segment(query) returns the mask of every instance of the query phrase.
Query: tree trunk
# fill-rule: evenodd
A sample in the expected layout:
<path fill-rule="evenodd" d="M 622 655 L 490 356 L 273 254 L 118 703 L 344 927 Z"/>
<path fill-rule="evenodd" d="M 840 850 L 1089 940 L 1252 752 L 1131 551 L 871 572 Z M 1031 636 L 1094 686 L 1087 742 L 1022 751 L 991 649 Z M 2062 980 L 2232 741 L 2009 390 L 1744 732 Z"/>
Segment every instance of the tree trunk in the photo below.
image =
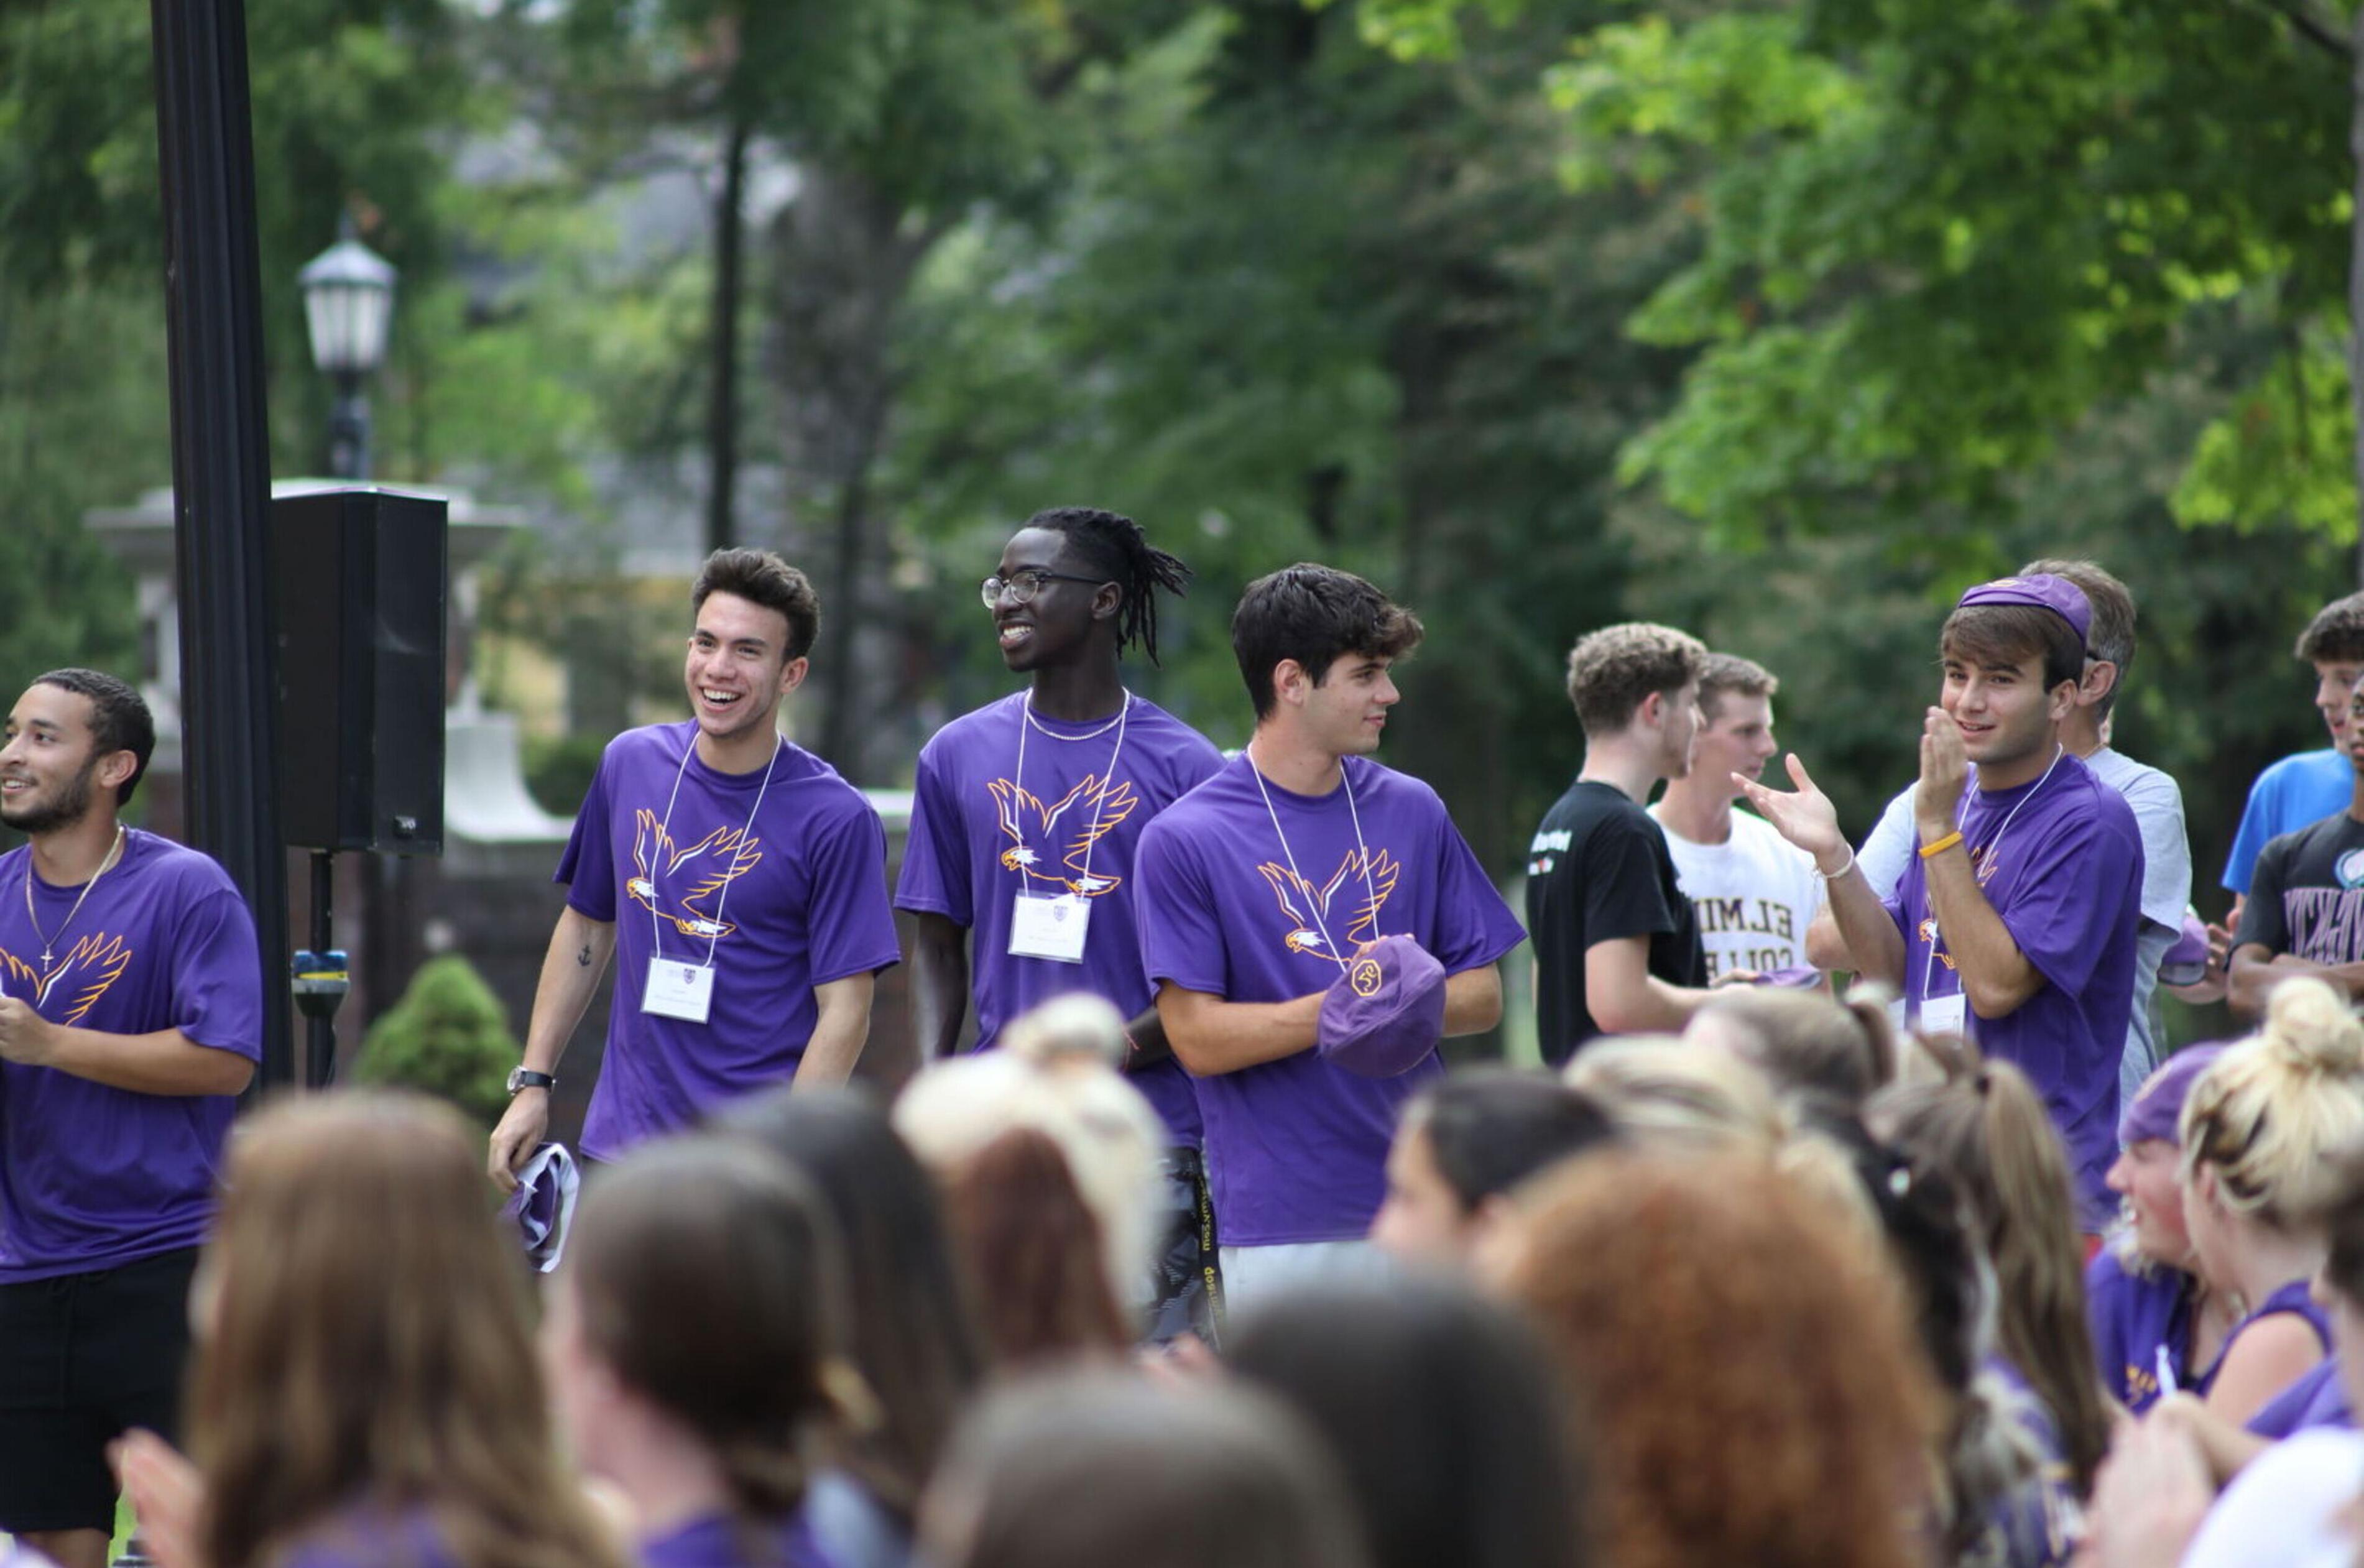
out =
<path fill-rule="evenodd" d="M 918 266 L 946 229 L 944 224 L 908 225 L 903 207 L 857 172 L 807 164 L 797 194 L 773 224 L 767 371 L 782 396 L 789 511 L 780 538 L 784 550 L 806 565 L 822 602 L 821 630 L 807 690 L 820 707 L 817 749 L 853 783 L 876 783 L 917 747 L 919 738 L 900 733 L 885 717 L 896 707 L 895 674 L 902 663 L 887 576 L 892 563 L 870 517 L 872 471 L 885 441 L 897 382 L 891 356 L 893 323 Z"/>
<path fill-rule="evenodd" d="M 740 300 L 742 289 L 743 234 L 743 193 L 750 129 L 745 118 L 735 112 L 728 129 L 724 155 L 722 184 L 715 213 L 709 395 L 708 427 L 708 483 L 706 524 L 707 547 L 709 551 L 729 549 L 735 541 L 734 513 L 738 455 L 739 400 L 738 396 Z"/>

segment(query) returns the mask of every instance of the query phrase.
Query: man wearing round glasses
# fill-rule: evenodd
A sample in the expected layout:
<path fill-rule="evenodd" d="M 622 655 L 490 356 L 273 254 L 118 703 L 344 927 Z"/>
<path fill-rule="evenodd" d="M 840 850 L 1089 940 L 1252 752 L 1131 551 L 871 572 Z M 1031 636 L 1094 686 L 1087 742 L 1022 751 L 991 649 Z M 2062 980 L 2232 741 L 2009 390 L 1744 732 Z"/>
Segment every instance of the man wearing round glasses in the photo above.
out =
<path fill-rule="evenodd" d="M 1176 557 L 1151 546 L 1134 520 L 1102 509 L 1064 506 L 1038 513 L 1012 536 L 981 591 L 1006 667 L 1029 677 L 1027 688 L 953 720 L 931 740 L 919 757 L 911 827 L 896 902 L 915 917 L 912 1011 L 922 1058 L 947 1056 L 957 1048 L 971 997 L 976 1008 L 976 1049 L 991 1048 L 1008 1021 L 1051 997 L 1082 990 L 1105 997 L 1132 1020 L 1132 1079 L 1163 1115 L 1173 1145 L 1168 1172 L 1174 1232 L 1161 1259 L 1153 1335 L 1162 1339 L 1210 1322 L 1212 1287 L 1211 1215 L 1199 1162 L 1200 1119 L 1191 1080 L 1171 1058 L 1141 964 L 1132 903 L 1135 844 L 1150 819 L 1222 766 L 1220 752 L 1195 729 L 1125 689 L 1119 662 L 1136 644 L 1155 663 L 1158 593 L 1182 594 L 1191 574 Z"/>

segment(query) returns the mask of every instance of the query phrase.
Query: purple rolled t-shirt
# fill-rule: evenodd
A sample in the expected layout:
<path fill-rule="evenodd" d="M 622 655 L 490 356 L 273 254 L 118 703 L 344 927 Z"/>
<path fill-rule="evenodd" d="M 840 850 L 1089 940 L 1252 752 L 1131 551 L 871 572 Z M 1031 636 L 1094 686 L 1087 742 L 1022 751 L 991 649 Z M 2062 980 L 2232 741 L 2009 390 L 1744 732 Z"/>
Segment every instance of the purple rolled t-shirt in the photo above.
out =
<path fill-rule="evenodd" d="M 568 885 L 569 906 L 616 928 L 615 984 L 604 1061 L 585 1123 L 583 1152 L 609 1161 L 641 1140 L 686 1125 L 728 1100 L 792 1079 L 819 1017 L 813 987 L 893 966 L 900 957 L 885 877 L 886 839 L 876 810 L 826 763 L 793 744 L 781 744 L 765 786 L 764 769 L 730 775 L 712 770 L 695 753 L 692 721 L 628 730 L 608 745 L 553 880 Z M 667 962 L 714 965 L 711 1003 L 705 1024 L 643 1010 L 651 959 L 660 951 Z"/>
<path fill-rule="evenodd" d="M 1982 890 L 2023 955 L 2046 981 L 2022 1006 L 2001 1018 L 1985 1018 L 1965 1007 L 1967 1029 L 1987 1055 L 2013 1062 L 2031 1078 L 2066 1144 L 2079 1191 L 2080 1224 L 2090 1233 L 2099 1234 L 2115 1207 L 2104 1177 L 2115 1156 L 2119 1073 L 2133 1000 L 2144 862 L 2140 828 L 2123 796 L 2099 781 L 2080 759 L 2063 752 L 2046 778 L 2007 789 L 1967 791 L 1959 822 Z M 1914 855 L 1886 906 L 1905 940 L 1903 986 L 1908 1013 L 1920 1014 L 1925 1000 L 1960 995 L 1960 979 L 1929 915 L 1925 862 Z"/>
<path fill-rule="evenodd" d="M 118 863 L 88 887 L 53 888 L 33 874 L 28 885 L 39 931 L 27 911 L 30 848 L 0 855 L 0 987 L 54 1023 L 126 1036 L 175 1029 L 195 1044 L 260 1060 L 262 1014 L 261 963 L 251 914 L 226 873 L 208 857 L 142 830 L 127 829 Z M 0 1065 L 0 1284 L 106 1269 L 199 1244 L 210 1220 L 223 1140 L 237 1106 L 234 1095 L 156 1095 L 113 1087 L 46 1067 Z M 52 959 L 43 973 L 44 932 Z"/>
<path fill-rule="evenodd" d="M 2190 1273 L 2158 1264 L 2147 1275 L 2127 1271 L 2112 1246 L 2103 1246 L 2086 1270 L 2087 1310 L 2099 1368 L 2105 1389 L 2132 1414 L 2141 1414 L 2163 1396 L 2158 1373 L 2159 1351 L 2164 1349 L 2178 1389 L 2190 1388 L 2195 1380 L 2191 1363 L 2193 1281 Z"/>
<path fill-rule="evenodd" d="M 1151 819 L 1223 766 L 1220 751 L 1198 732 L 1148 701 L 1131 698 L 1121 726 L 1027 717 L 1025 695 L 1019 693 L 946 724 L 922 749 L 918 765 L 910 830 L 895 899 L 898 907 L 943 916 L 972 932 L 971 984 L 977 1014 L 977 1050 L 989 1049 L 1008 1022 L 1040 1003 L 1078 990 L 1103 996 L 1129 1020 L 1147 1010 L 1154 997 L 1142 970 L 1132 884 L 1139 840 Z M 1039 896 L 1078 895 L 1089 902 L 1090 924 L 1081 963 L 1010 953 L 1013 900 L 1021 893 Z M 1132 1081 L 1156 1106 L 1176 1145 L 1197 1146 L 1201 1119 L 1193 1085 L 1179 1065 L 1168 1059 L 1132 1074 Z"/>
<path fill-rule="evenodd" d="M 1523 940 L 1522 930 L 1427 784 L 1363 758 L 1345 759 L 1342 786 L 1323 797 L 1299 796 L 1266 781 L 1270 810 L 1252 764 L 1243 754 L 1151 823 L 1141 841 L 1134 893 L 1146 978 L 1241 1003 L 1278 1003 L 1328 989 L 1356 946 L 1379 935 L 1410 934 L 1453 974 L 1496 962 Z M 1396 1078 L 1368 1079 L 1327 1063 L 1310 1049 L 1288 1058 L 1197 1080 L 1220 1237 L 1226 1245 L 1254 1246 L 1361 1238 L 1384 1196 L 1384 1164 L 1401 1103 L 1443 1071 L 1437 1057 Z"/>

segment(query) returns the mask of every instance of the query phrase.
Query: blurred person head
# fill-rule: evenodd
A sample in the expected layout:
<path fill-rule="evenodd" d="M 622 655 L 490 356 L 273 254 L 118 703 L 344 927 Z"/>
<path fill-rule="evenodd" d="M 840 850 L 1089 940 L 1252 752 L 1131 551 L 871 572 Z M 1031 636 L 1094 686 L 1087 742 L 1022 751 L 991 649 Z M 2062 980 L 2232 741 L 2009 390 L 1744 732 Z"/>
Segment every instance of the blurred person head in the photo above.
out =
<path fill-rule="evenodd" d="M 1690 1047 L 1670 1036 L 1627 1036 L 1599 1039 L 1585 1045 L 1561 1073 L 1564 1083 L 1593 1098 L 1621 1134 L 1644 1147 L 1721 1151 L 1747 1151 L 1770 1158 L 1789 1137 L 1790 1127 L 1765 1076 L 1751 1065 L 1725 1052 Z"/>
<path fill-rule="evenodd" d="M 2121 1116 L 2118 1132 L 2121 1151 L 2107 1173 L 2108 1185 L 2121 1196 L 2124 1223 L 2113 1234 L 2110 1244 L 2122 1263 L 2144 1273 L 2161 1266 L 2191 1273 L 2196 1265 L 2184 1217 L 2180 1176 L 2181 1153 L 2180 1124 L 2182 1106 L 2191 1087 L 2225 1048 L 2221 1045 L 2190 1046 L 2171 1056 L 2147 1078 Z"/>
<path fill-rule="evenodd" d="M 1232 646 L 1259 727 L 1283 717 L 1332 756 L 1365 755 L 1377 749 L 1386 711 L 1399 697 L 1388 671 L 1416 650 L 1425 634 L 1420 619 L 1361 577 L 1323 565 L 1302 562 L 1249 583 L 1230 624 Z"/>
<path fill-rule="evenodd" d="M 846 1466 L 877 1501 L 899 1518 L 909 1519 L 962 1406 L 983 1378 L 984 1356 L 962 1274 L 955 1265 L 935 1188 L 875 1102 L 859 1090 L 791 1091 L 786 1087 L 733 1105 L 719 1121 L 724 1130 L 753 1139 L 789 1162 L 827 1208 L 845 1261 L 850 1357 L 878 1404 L 877 1423 L 847 1440 Z"/>
<path fill-rule="evenodd" d="M 356 1507 L 396 1517 L 422 1511 L 457 1562 L 621 1568 L 619 1558 L 560 1462 L 531 1326 L 528 1272 L 485 1196 L 481 1133 L 446 1106 L 401 1093 L 359 1090 L 283 1102 L 245 1121 L 230 1143 L 222 1202 L 191 1296 L 195 1340 L 186 1434 L 206 1490 L 197 1540 L 204 1562 L 229 1564 L 274 1562 L 301 1537 Z"/>
<path fill-rule="evenodd" d="M 784 1162 L 741 1139 L 697 1136 L 646 1144 L 588 1185 L 549 1304 L 541 1338 L 562 1418 L 585 1470 L 612 1483 L 645 1513 L 659 1498 L 650 1477 L 670 1484 L 685 1470 L 708 1476 L 724 1512 L 752 1526 L 787 1519 L 800 1505 L 820 1438 L 865 1401 L 856 1375 L 840 1355 L 844 1314 L 834 1241 L 821 1203 Z"/>
<path fill-rule="evenodd" d="M 1908 1457 L 1921 1451 L 1926 1418 L 1922 1379 L 1895 1291 L 1868 1269 L 1829 1216 L 1745 1157 L 1605 1152 L 1548 1172 L 1522 1193 L 1501 1284 L 1527 1309 L 1574 1385 L 1590 1431 L 1603 1559 L 1625 1568 L 1738 1562 L 1861 1568 L 1918 1562 L 1908 1518 L 1925 1494 L 1925 1480 Z"/>
<path fill-rule="evenodd" d="M 2249 1233 L 2306 1234 L 2338 1186 L 2334 1154 L 2364 1140 L 2364 1028 L 2328 984 L 2301 976 L 2273 988 L 2259 1034 L 2229 1047 L 2202 1072 L 2185 1095 L 2179 1123 L 2184 1211 L 2189 1238 L 2204 1275 L 2219 1284 L 2238 1277 L 2237 1253 Z"/>
<path fill-rule="evenodd" d="M 2135 656 L 2137 612 L 2132 593 L 2124 582 L 2091 560 L 2046 559 L 2029 562 L 2019 570 L 2018 576 L 2051 575 L 2064 579 L 2084 594 L 2091 618 L 2086 637 L 2086 662 L 2080 678 L 2080 706 L 2090 710 L 2091 722 L 2097 728 L 2108 722 Z"/>
<path fill-rule="evenodd" d="M 1372 1227 L 1372 1239 L 1381 1248 L 1402 1258 L 1461 1262 L 1508 1208 L 1510 1191 L 1541 1169 L 1611 1140 L 1614 1132 L 1602 1110 L 1587 1096 L 1543 1074 L 1498 1067 L 1456 1071 L 1407 1102 L 1387 1162 L 1387 1194 Z"/>
<path fill-rule="evenodd" d="M 1634 743 L 1649 753 L 1656 776 L 1674 779 L 1687 774 L 1700 722 L 1699 684 L 1708 664 L 1709 651 L 1697 639 L 1669 627 L 1638 621 L 1602 628 L 1578 639 L 1567 657 L 1567 688 L 1589 749 Z"/>
<path fill-rule="evenodd" d="M 2313 667 L 2318 680 L 2314 701 L 2336 747 L 2345 743 L 2350 728 L 2350 695 L 2359 678 L 2364 676 L 2364 592 L 2337 598 L 2320 610 L 2298 637 L 2293 654 Z"/>
<path fill-rule="evenodd" d="M 1568 1406 L 1553 1364 L 1530 1326 L 1444 1276 L 1425 1276 L 1357 1287 L 1318 1288 L 1284 1296 L 1247 1316 L 1229 1339 L 1226 1362 L 1237 1374 L 1280 1398 L 1328 1440 L 1360 1512 L 1376 1568 L 1572 1568 L 1589 1561 L 1585 1465 L 1567 1424 Z"/>
<path fill-rule="evenodd" d="M 1898 1084 L 1874 1096 L 1866 1113 L 1868 1129 L 1921 1165 L 1943 1173 L 1968 1207 L 1997 1279 L 1998 1350 L 2027 1382 L 2054 1420 L 2080 1496 L 2087 1491 L 2109 1440 L 2107 1404 L 2097 1375 L 2083 1284 L 2084 1256 L 2068 1156 L 2039 1094 L 2013 1063 L 1985 1060 L 1966 1041 L 1957 1050 L 1939 1041 L 1938 1055 L 1950 1060 L 1954 1075 L 1941 1083 Z"/>
<path fill-rule="evenodd" d="M 1221 1382 L 1180 1390 L 1113 1372 L 1022 1380 L 992 1396 L 965 1424 L 922 1510 L 921 1543 L 928 1561 L 939 1568 L 1368 1568 L 1368 1562 L 1344 1482 L 1321 1440 L 1293 1414 L 1262 1395 Z"/>
<path fill-rule="evenodd" d="M 893 1107 L 893 1125 L 946 1193 L 957 1193 L 973 1161 L 1005 1133 L 1023 1127 L 1048 1136 L 1064 1158 L 1071 1180 L 1095 1221 L 1107 1289 L 1120 1301 L 1131 1302 L 1150 1273 L 1160 1220 L 1162 1159 L 1167 1135 L 1156 1111 L 1117 1069 L 1125 1051 L 1123 1020 L 1113 1006 L 1098 996 L 1079 994 L 1053 1000 L 1010 1022 L 996 1050 L 935 1063 L 908 1084 Z M 980 1313 L 992 1311 L 990 1302 L 977 1301 Z"/>
<path fill-rule="evenodd" d="M 2352 1407 L 2364 1401 L 2364 1144 L 2345 1149 L 2334 1162 L 2334 1178 L 2325 1200 L 2314 1218 L 2326 1240 L 2326 1252 L 2317 1283 L 2317 1296 L 2329 1307 L 2339 1377 Z"/>
<path fill-rule="evenodd" d="M 1855 1110 L 1895 1074 L 1894 1045 L 1884 1006 L 1871 995 L 1841 1003 L 1821 993 L 1762 987 L 1731 987 L 1715 994 L 1691 1018 L 1682 1034 L 1687 1045 L 1718 1047 L 1761 1071 L 1779 1094 L 1813 1094 Z"/>
<path fill-rule="evenodd" d="M 1031 1127 L 1016 1125 L 964 1162 L 944 1190 L 948 1218 L 994 1362 L 1005 1369 L 1020 1369 L 1073 1356 L 1119 1355 L 1134 1337 L 1134 1330 L 1102 1266 L 1104 1249 L 1099 1223 L 1076 1185 L 1061 1148 L 1050 1136 Z"/>

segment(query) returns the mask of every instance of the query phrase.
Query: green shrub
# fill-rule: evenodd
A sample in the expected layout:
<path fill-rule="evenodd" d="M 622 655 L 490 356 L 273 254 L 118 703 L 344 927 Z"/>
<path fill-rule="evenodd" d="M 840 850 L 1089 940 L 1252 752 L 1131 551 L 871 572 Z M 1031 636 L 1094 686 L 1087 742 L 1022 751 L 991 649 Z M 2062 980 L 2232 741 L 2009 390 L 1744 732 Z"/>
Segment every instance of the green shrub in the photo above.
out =
<path fill-rule="evenodd" d="M 353 1075 L 359 1082 L 411 1088 L 450 1101 L 489 1129 L 507 1109 L 506 1074 L 520 1059 L 520 1047 L 510 1034 L 501 1003 L 471 964 L 462 956 L 448 954 L 430 960 L 418 973 L 398 1004 L 377 1019 L 368 1031 Z"/>
<path fill-rule="evenodd" d="M 552 738 L 528 738 L 523 744 L 523 764 L 529 794 L 549 813 L 565 817 L 576 814 L 594 777 L 608 740 L 604 736 L 569 734 Z"/>

